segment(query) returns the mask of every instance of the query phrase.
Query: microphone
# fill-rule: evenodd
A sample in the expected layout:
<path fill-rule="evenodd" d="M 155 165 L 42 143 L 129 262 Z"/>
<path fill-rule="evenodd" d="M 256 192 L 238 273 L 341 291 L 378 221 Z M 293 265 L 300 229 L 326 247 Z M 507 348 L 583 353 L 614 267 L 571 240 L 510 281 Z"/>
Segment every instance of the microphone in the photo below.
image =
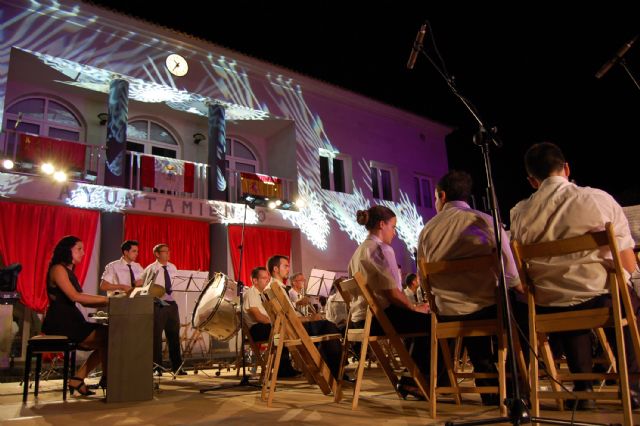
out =
<path fill-rule="evenodd" d="M 411 70 L 413 69 L 419 53 L 422 48 L 423 44 L 423 40 L 425 36 L 427 29 L 427 25 L 425 22 L 421 27 L 416 36 L 416 38 L 411 51 L 407 64 L 407 68 Z"/>
<path fill-rule="evenodd" d="M 599 79 L 603 77 L 610 69 L 622 59 L 633 45 L 638 38 L 638 35 L 634 37 L 620 48 L 615 55 L 615 56 L 605 63 L 598 71 L 594 76 Z"/>

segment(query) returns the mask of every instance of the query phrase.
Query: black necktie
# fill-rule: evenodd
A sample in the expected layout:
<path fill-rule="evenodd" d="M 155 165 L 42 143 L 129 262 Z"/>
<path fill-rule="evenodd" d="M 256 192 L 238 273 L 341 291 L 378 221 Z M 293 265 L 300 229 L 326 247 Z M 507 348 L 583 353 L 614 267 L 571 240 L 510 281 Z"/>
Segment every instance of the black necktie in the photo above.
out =
<path fill-rule="evenodd" d="M 162 266 L 163 270 L 164 268 L 165 289 L 167 294 L 169 295 L 172 293 L 171 286 L 171 278 L 167 268 L 167 265 Z"/>
<path fill-rule="evenodd" d="M 128 268 L 129 268 L 130 280 L 131 287 L 135 287 L 135 277 L 134 273 L 130 264 L 127 264 Z"/>

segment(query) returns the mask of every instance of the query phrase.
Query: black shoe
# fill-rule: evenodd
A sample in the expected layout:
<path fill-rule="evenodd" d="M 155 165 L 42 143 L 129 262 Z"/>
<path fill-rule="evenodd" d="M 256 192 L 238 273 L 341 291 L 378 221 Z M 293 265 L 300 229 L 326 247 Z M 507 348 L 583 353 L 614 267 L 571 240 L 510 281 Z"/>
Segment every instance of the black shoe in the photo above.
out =
<path fill-rule="evenodd" d="M 419 400 L 426 400 L 425 397 L 417 386 L 413 386 L 399 382 L 396 386 L 396 390 L 399 395 L 406 400 L 407 395 L 411 395 Z"/>
<path fill-rule="evenodd" d="M 636 410 L 640 409 L 640 395 L 639 391 L 635 390 L 630 390 L 630 398 L 631 406 L 632 410 Z"/>
<path fill-rule="evenodd" d="M 302 373 L 292 368 L 287 368 L 289 369 L 280 369 L 278 372 L 278 378 L 292 378 L 299 377 Z"/>
<path fill-rule="evenodd" d="M 177 376 L 182 376 L 187 375 L 187 373 L 184 369 L 180 368 L 179 370 L 173 372 L 174 375 Z"/>
<path fill-rule="evenodd" d="M 162 369 L 158 367 L 157 367 L 153 369 L 153 375 L 159 377 L 163 376 L 162 375 Z"/>
<path fill-rule="evenodd" d="M 500 404 L 500 399 L 498 394 L 481 394 L 482 405 L 485 406 L 499 406 Z"/>
<path fill-rule="evenodd" d="M 353 383 L 357 382 L 355 378 L 352 378 L 345 373 L 343 376 L 342 380 L 346 382 Z"/>
<path fill-rule="evenodd" d="M 596 405 L 594 400 L 586 399 L 588 400 L 582 399 L 578 400 L 573 399 L 565 401 L 565 406 L 567 410 L 574 410 L 574 405 L 576 411 L 583 411 L 595 409 Z"/>

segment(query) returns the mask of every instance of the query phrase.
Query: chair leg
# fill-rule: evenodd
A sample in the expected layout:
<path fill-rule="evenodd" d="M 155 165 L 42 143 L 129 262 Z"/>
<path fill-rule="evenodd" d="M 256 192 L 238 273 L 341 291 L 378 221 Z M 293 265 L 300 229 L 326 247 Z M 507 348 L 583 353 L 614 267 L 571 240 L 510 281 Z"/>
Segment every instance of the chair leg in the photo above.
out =
<path fill-rule="evenodd" d="M 23 405 L 27 402 L 29 382 L 30 373 L 31 369 L 32 355 L 32 349 L 30 345 L 27 345 L 27 351 L 25 361 L 24 373 L 23 384 Z"/>
<path fill-rule="evenodd" d="M 37 399 L 38 394 L 40 377 L 42 361 L 42 353 L 37 353 L 36 355 L 36 359 L 35 380 L 34 397 L 36 397 Z"/>
<path fill-rule="evenodd" d="M 434 314 L 431 317 L 430 344 L 430 355 L 431 359 L 430 374 L 430 384 L 429 388 L 430 398 L 429 402 L 430 408 L 430 414 L 432 419 L 436 418 L 437 395 L 436 390 L 437 386 L 438 364 L 438 350 L 437 327 L 437 321 Z"/>
<path fill-rule="evenodd" d="M 357 369 L 356 381 L 355 383 L 352 402 L 352 410 L 357 409 L 362 382 L 365 364 L 366 364 L 366 357 L 368 349 L 368 333 L 365 333 L 366 340 L 363 340 L 361 347 L 360 356 Z"/>
<path fill-rule="evenodd" d="M 623 332 L 621 308 L 619 291 L 616 279 L 611 281 L 611 289 L 613 310 L 617 351 L 618 370 L 620 379 L 619 381 L 621 393 L 623 410 L 623 419 L 625 425 L 634 425 L 632 414 L 632 410 L 630 400 L 629 377 L 625 348 L 625 344 Z M 631 313 L 629 322 L 634 321 L 633 313 Z"/>
<path fill-rule="evenodd" d="M 555 362 L 548 340 L 545 335 L 545 340 L 542 340 L 540 344 L 542 352 L 542 356 L 547 370 L 550 376 L 550 377 L 555 380 L 551 380 L 551 386 L 555 392 L 561 392 L 562 390 L 561 386 L 556 382 L 559 381 L 558 373 Z M 556 399 L 557 406 L 559 411 L 564 411 L 563 399 Z"/>
<path fill-rule="evenodd" d="M 276 354 L 273 367 L 272 372 L 271 382 L 269 388 L 269 393 L 267 402 L 267 406 L 271 407 L 276 387 L 277 378 L 279 367 L 280 361 L 282 354 L 283 347 L 284 345 L 281 339 L 277 347 Z"/>
<path fill-rule="evenodd" d="M 63 401 L 65 401 L 66 403 L 67 397 L 67 391 L 68 377 L 70 358 L 70 352 L 68 348 L 66 348 L 64 352 L 63 375 Z"/>

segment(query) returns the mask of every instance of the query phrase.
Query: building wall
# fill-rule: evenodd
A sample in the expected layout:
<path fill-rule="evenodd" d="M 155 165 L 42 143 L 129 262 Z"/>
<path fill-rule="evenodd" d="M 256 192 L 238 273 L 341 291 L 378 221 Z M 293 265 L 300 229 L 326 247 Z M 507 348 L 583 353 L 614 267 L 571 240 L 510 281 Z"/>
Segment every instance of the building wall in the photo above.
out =
<path fill-rule="evenodd" d="M 369 163 L 375 161 L 392 165 L 397 173 L 396 199 L 388 205 L 398 213 L 400 239 L 394 244 L 402 268 L 411 268 L 411 248 L 423 223 L 435 213 L 432 208 L 416 208 L 413 177 L 416 173 L 436 179 L 446 171 L 447 165 L 444 139 L 450 128 L 345 90 L 195 38 L 90 5 L 66 1 L 53 6 L 18 0 L 1 0 L 3 12 L 5 43 L 0 51 L 0 107 L 26 93 L 45 91 L 61 96 L 79 110 L 87 128 L 87 138 L 90 143 L 103 144 L 106 129 L 97 123 L 96 114 L 106 111 L 106 95 L 80 87 L 86 73 L 111 72 L 161 85 L 192 100 L 199 97 L 222 101 L 250 112 L 250 120 L 232 119 L 233 108 L 228 110 L 227 135 L 241 137 L 255 149 L 266 173 L 296 180 L 299 194 L 310 203 L 301 213 L 284 214 L 284 226 L 300 230 L 299 246 L 293 252 L 300 253 L 299 266 L 306 273 L 312 266 L 343 271 L 351 254 L 367 232 L 355 223 L 355 212 L 376 202 L 372 199 Z M 207 134 L 206 117 L 186 112 L 181 102 L 146 103 L 130 100 L 129 117 L 155 118 L 174 132 L 185 160 L 204 162 L 210 140 L 195 146 L 192 141 L 193 132 Z M 319 153 L 321 149 L 350 156 L 353 182 L 350 195 L 320 189 Z M 17 68 L 10 61 L 12 47 L 37 53 L 43 63 L 40 76 Z M 165 56 L 174 52 L 186 56 L 191 70 L 184 78 L 172 77 L 164 67 Z M 52 58 L 70 61 L 86 68 L 74 78 L 65 75 Z"/>

